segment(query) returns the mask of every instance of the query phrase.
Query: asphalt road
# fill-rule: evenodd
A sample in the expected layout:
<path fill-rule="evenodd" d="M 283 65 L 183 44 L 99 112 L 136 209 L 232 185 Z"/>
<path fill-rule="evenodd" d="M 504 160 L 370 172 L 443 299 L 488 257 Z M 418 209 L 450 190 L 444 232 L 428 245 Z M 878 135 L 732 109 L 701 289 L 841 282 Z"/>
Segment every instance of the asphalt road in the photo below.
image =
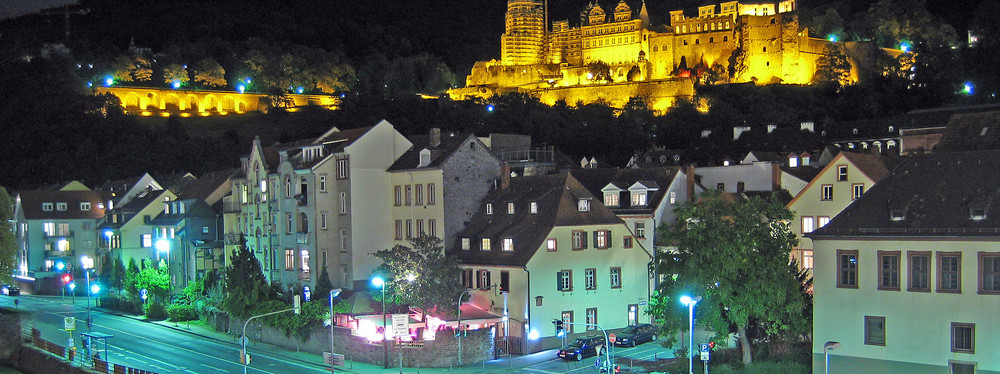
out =
<path fill-rule="evenodd" d="M 240 347 L 236 342 L 225 343 L 176 330 L 155 324 L 92 310 L 91 314 L 94 320 L 92 331 L 114 335 L 108 342 L 108 362 L 164 374 L 173 373 L 236 373 L 244 371 L 238 360 Z M 88 332 L 86 324 L 87 310 L 84 298 L 77 298 L 75 304 L 56 296 L 25 296 L 20 297 L 20 308 L 35 311 L 33 320 L 23 322 L 40 330 L 42 338 L 63 346 L 67 346 L 69 335 L 63 328 L 63 317 L 74 316 L 77 320 L 77 329 L 74 335 L 78 349 L 82 349 L 79 332 Z M 252 365 L 246 369 L 246 373 L 329 373 L 320 364 L 301 362 L 284 357 L 277 358 L 265 351 L 257 350 L 251 346 Z"/>

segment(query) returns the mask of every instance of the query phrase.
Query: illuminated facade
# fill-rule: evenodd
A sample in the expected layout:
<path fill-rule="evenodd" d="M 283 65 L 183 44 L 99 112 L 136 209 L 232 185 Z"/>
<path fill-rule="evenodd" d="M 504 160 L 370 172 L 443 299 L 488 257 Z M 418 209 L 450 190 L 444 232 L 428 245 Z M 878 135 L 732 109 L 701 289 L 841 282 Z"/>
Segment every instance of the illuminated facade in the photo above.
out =
<path fill-rule="evenodd" d="M 119 98 L 123 107 L 127 113 L 145 116 L 179 116 L 183 117 L 240 114 L 257 111 L 265 111 L 270 99 L 266 93 L 243 93 L 235 91 L 225 91 L 203 90 L 196 91 L 141 87 L 100 87 L 94 91 L 99 94 L 110 93 Z M 287 94 L 291 107 L 287 111 L 294 111 L 303 106 L 316 106 L 334 109 L 339 105 L 340 99 L 333 96 L 325 95 Z"/>
<path fill-rule="evenodd" d="M 775 3 L 748 4 L 732 1 L 699 7 L 697 17 L 687 17 L 682 10 L 671 11 L 669 25 L 651 27 L 645 2 L 637 12 L 622 0 L 609 12 L 593 3 L 581 12 L 580 27 L 571 27 L 568 20 L 552 22 L 550 32 L 537 25 L 537 21 L 546 18 L 544 6 L 539 0 L 508 0 L 507 31 L 503 36 L 501 60 L 477 62 L 467 79 L 466 87 L 449 91 L 453 98 L 486 97 L 510 91 L 527 92 L 551 105 L 557 100 L 565 100 L 569 105 L 603 100 L 615 106 L 623 105 L 631 95 L 648 97 L 654 109 L 667 109 L 676 98 L 693 96 L 693 85 L 689 77 L 701 71 L 714 71 L 718 77 L 704 82 L 742 82 L 806 84 L 812 80 L 818 58 L 823 56 L 830 41 L 809 37 L 808 30 L 799 26 L 795 0 L 787 0 Z M 602 94 L 584 91 L 568 92 L 552 97 L 551 91 L 599 84 Z M 596 70 L 596 63 L 607 64 L 609 69 L 606 75 Z"/>

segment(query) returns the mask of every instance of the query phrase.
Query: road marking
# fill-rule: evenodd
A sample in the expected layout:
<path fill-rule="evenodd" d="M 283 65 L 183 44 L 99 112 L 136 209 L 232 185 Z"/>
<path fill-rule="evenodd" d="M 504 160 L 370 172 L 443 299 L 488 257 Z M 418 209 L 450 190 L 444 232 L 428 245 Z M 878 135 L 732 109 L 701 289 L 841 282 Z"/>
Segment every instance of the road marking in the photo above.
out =
<path fill-rule="evenodd" d="M 226 370 L 216 367 L 204 364 L 200 364 L 200 365 L 214 370 L 219 372 L 223 372 L 223 373 L 227 372 Z"/>
<path fill-rule="evenodd" d="M 539 373 L 550 374 L 561 374 L 561 372 L 550 371 L 546 370 L 532 368 L 528 367 L 526 367 L 519 369 L 522 370 Z"/>

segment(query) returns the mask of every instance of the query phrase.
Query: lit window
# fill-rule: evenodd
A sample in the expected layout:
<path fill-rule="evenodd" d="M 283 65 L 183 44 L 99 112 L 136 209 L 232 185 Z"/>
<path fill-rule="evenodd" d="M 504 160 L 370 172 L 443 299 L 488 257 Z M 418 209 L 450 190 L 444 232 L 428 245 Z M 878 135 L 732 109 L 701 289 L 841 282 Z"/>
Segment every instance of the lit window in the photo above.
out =
<path fill-rule="evenodd" d="M 537 202 L 533 201 L 531 201 L 529 207 L 531 215 L 532 214 L 537 214 L 538 210 L 538 207 Z"/>
<path fill-rule="evenodd" d="M 814 217 L 811 217 L 806 216 L 802 217 L 802 233 L 804 234 L 809 233 L 813 231 L 815 227 L 814 222 Z"/>
<path fill-rule="evenodd" d="M 511 238 L 504 238 L 502 242 L 502 250 L 506 252 L 511 252 L 514 250 L 513 245 L 513 239 Z"/>
<path fill-rule="evenodd" d="M 515 204 L 512 202 L 508 202 L 507 205 L 507 213 L 510 214 L 514 214 L 515 210 Z"/>
<path fill-rule="evenodd" d="M 605 249 L 610 248 L 610 231 L 606 230 L 599 230 L 595 232 L 595 244 L 596 248 L 601 249 Z"/>
<path fill-rule="evenodd" d="M 471 242 L 470 238 L 461 238 L 461 249 L 464 250 L 470 250 L 471 248 Z"/>
<path fill-rule="evenodd" d="M 586 212 L 590 211 L 590 200 L 588 199 L 580 199 L 578 202 L 578 211 L 582 212 Z"/>
<path fill-rule="evenodd" d="M 645 206 L 647 203 L 647 194 L 645 190 L 640 192 L 631 192 L 631 202 L 632 206 Z"/>
<path fill-rule="evenodd" d="M 152 235 L 150 234 L 142 234 L 141 237 L 142 247 L 145 248 L 151 248 L 152 246 Z"/>
<path fill-rule="evenodd" d="M 821 216 L 817 218 L 817 228 L 820 228 L 825 226 L 830 221 L 830 217 L 826 216 Z"/>
<path fill-rule="evenodd" d="M 483 251 L 490 251 L 491 249 L 491 243 L 490 238 L 482 238 L 481 241 L 481 248 L 479 248 Z"/>
<path fill-rule="evenodd" d="M 301 250 L 301 266 L 302 272 L 306 273 L 310 272 L 309 261 L 310 256 L 308 250 Z"/>
<path fill-rule="evenodd" d="M 556 239 L 552 238 L 548 238 L 546 241 L 546 245 L 547 251 L 553 252 L 557 250 L 557 243 Z"/>
<path fill-rule="evenodd" d="M 605 205 L 610 207 L 619 206 L 619 193 L 617 192 L 607 192 L 609 193 L 605 193 L 604 199 L 605 201 Z"/>

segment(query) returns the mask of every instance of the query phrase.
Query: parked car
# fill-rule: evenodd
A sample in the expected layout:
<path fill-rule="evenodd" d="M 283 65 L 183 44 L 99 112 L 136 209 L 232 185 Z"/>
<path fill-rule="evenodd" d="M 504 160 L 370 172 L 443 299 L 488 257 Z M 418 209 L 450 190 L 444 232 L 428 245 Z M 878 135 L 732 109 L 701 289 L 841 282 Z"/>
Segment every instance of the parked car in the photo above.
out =
<path fill-rule="evenodd" d="M 616 334 L 615 346 L 629 346 L 633 347 L 644 342 L 655 341 L 657 337 L 656 335 L 657 329 L 656 327 L 650 324 L 635 324 L 627 327 L 620 332 Z"/>
<path fill-rule="evenodd" d="M 574 360 L 579 361 L 584 358 L 606 353 L 605 340 L 603 336 L 589 336 L 576 339 L 574 342 L 558 350 L 557 357 L 569 360 Z"/>
<path fill-rule="evenodd" d="M 11 286 L 8 284 L 0 284 L 0 294 L 4 295 L 8 295 L 9 294 L 9 290 Z"/>
<path fill-rule="evenodd" d="M 19 296 L 20 294 L 20 289 L 16 286 L 11 285 L 7 284 L 2 284 L 4 285 L 0 285 L 0 291 L 3 295 L 14 296 Z"/>

